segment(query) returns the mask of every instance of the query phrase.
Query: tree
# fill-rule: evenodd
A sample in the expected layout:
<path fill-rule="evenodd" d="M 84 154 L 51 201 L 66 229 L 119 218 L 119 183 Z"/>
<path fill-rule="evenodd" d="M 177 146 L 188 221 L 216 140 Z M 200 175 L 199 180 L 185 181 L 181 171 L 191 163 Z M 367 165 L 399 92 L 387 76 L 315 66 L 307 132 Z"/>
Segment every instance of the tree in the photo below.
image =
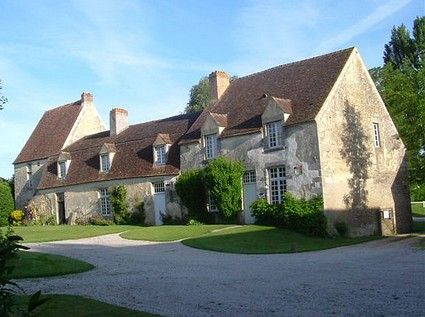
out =
<path fill-rule="evenodd" d="M 425 55 L 425 17 L 417 17 L 414 22 L 412 36 L 403 24 L 392 29 L 390 42 L 384 46 L 384 67 L 372 68 L 370 72 L 396 125 L 402 139 L 406 146 L 409 165 L 409 173 L 412 195 L 416 199 L 425 199 L 425 162 L 423 155 L 425 144 Z"/>
<path fill-rule="evenodd" d="M 127 224 L 129 217 L 129 205 L 127 199 L 127 191 L 125 186 L 120 185 L 113 188 L 111 192 L 111 203 L 113 214 L 114 222 L 117 224 Z"/>
<path fill-rule="evenodd" d="M 8 101 L 6 97 L 3 96 L 1 92 L 2 88 L 1 79 L 0 82 L 0 110 L 2 110 L 4 106 L 7 102 Z"/>
<path fill-rule="evenodd" d="M 184 113 L 191 113 L 203 110 L 209 105 L 210 101 L 210 86 L 208 76 L 203 76 L 196 85 L 193 85 L 190 91 L 190 96 L 189 101 L 185 109 Z M 230 82 L 238 78 L 238 76 L 234 75 L 230 77 Z"/>
<path fill-rule="evenodd" d="M 10 214 L 14 209 L 14 203 L 12 194 L 11 189 L 8 183 L 4 181 L 1 181 L 0 184 L 0 226 L 4 226 L 8 224 L 8 219 Z"/>

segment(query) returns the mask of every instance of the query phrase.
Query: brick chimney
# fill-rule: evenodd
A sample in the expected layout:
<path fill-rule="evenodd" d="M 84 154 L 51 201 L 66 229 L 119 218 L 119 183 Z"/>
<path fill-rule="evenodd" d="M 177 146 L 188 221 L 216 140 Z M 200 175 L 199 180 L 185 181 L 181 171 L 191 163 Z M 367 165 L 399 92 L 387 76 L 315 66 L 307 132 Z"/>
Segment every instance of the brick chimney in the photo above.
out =
<path fill-rule="evenodd" d="M 214 71 L 209 75 L 210 93 L 211 98 L 211 102 L 215 102 L 219 100 L 228 87 L 230 83 L 230 79 L 228 74 L 226 72 L 222 71 Z"/>
<path fill-rule="evenodd" d="M 112 136 L 116 135 L 120 133 L 129 127 L 128 120 L 128 111 L 124 109 L 119 108 L 115 108 L 110 111 L 110 135 Z"/>

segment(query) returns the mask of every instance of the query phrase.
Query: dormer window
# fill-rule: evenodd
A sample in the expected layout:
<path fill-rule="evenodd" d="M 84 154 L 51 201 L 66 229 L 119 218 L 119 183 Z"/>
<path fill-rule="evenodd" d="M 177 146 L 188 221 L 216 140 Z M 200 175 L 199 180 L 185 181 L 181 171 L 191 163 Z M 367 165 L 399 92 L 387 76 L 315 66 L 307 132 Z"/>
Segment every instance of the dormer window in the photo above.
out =
<path fill-rule="evenodd" d="M 158 165 L 162 165 L 166 164 L 166 145 L 159 145 L 154 147 L 154 156 L 155 164 Z"/>
<path fill-rule="evenodd" d="M 58 162 L 58 177 L 61 178 L 65 178 L 67 171 L 66 165 L 66 161 L 62 161 Z"/>
<path fill-rule="evenodd" d="M 71 160 L 71 156 L 69 152 L 63 152 L 65 151 L 61 152 L 58 158 L 57 165 L 57 174 L 58 178 L 63 179 L 66 177 L 69 167 Z"/>
<path fill-rule="evenodd" d="M 205 158 L 208 159 L 212 159 L 218 156 L 218 150 L 217 146 L 218 142 L 218 135 L 216 134 L 209 134 L 211 135 L 206 135 L 204 136 L 205 152 Z"/>
<path fill-rule="evenodd" d="M 116 151 L 115 146 L 114 144 L 109 143 L 105 143 L 102 147 L 99 154 L 100 172 L 105 173 L 109 172 L 111 168 L 113 159 Z"/>
<path fill-rule="evenodd" d="M 282 125 L 280 121 L 275 121 L 266 124 L 266 131 L 267 147 L 270 149 L 278 148 L 283 146 L 283 140 L 282 135 L 283 129 Z"/>
<path fill-rule="evenodd" d="M 167 163 L 168 153 L 170 147 L 172 143 L 169 134 L 160 134 L 162 133 L 158 134 L 153 144 L 153 159 L 154 165 L 164 165 Z"/>
<path fill-rule="evenodd" d="M 101 167 L 100 171 L 103 172 L 108 172 L 110 169 L 110 164 L 109 153 L 105 153 L 107 154 L 101 154 L 100 157 L 100 167 Z"/>

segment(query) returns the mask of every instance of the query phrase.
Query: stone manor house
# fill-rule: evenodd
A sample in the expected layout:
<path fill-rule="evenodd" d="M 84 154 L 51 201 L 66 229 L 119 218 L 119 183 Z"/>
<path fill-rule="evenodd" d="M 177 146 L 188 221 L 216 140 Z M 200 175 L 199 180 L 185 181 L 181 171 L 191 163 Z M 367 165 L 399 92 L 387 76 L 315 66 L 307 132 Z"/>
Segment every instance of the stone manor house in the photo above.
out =
<path fill-rule="evenodd" d="M 216 71 L 210 74 L 211 98 L 210 107 L 199 113 L 185 114 L 129 126 L 127 110 L 117 108 L 110 111 L 110 126 L 108 131 L 96 110 L 91 93 L 83 93 L 80 100 L 46 111 L 15 161 L 15 193 L 17 209 L 29 205 L 55 216 L 58 223 L 71 223 L 78 219 L 86 219 L 96 212 L 108 218 L 112 215 L 109 199 L 109 190 L 116 185 L 126 185 L 131 210 L 144 200 L 147 224 L 158 225 L 162 223 L 161 213 L 179 217 L 186 212 L 173 188 L 180 173 L 194 167 L 202 167 L 215 157 L 223 155 L 243 162 L 246 168 L 243 184 L 243 199 L 240 216 L 241 223 L 254 223 L 249 207 L 256 198 L 265 197 L 271 204 L 282 203 L 284 192 L 288 191 L 299 197 L 309 198 L 319 195 L 323 197 L 329 232 L 335 232 L 334 223 L 341 220 L 348 224 L 350 235 L 389 234 L 410 232 L 411 216 L 405 148 L 378 92 L 356 48 L 351 48 L 320 56 L 279 66 L 230 81 L 226 72 Z M 216 207 L 210 201 L 209 212 L 216 212 Z"/>

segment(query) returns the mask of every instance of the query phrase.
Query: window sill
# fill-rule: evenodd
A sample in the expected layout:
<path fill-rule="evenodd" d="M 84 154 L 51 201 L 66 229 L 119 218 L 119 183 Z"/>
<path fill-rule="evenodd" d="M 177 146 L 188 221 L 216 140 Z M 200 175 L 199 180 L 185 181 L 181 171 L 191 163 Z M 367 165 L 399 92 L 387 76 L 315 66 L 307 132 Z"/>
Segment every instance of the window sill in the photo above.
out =
<path fill-rule="evenodd" d="M 278 146 L 280 147 L 275 147 L 271 148 L 263 149 L 263 153 L 275 152 L 276 151 L 284 150 L 287 148 L 284 146 Z"/>

